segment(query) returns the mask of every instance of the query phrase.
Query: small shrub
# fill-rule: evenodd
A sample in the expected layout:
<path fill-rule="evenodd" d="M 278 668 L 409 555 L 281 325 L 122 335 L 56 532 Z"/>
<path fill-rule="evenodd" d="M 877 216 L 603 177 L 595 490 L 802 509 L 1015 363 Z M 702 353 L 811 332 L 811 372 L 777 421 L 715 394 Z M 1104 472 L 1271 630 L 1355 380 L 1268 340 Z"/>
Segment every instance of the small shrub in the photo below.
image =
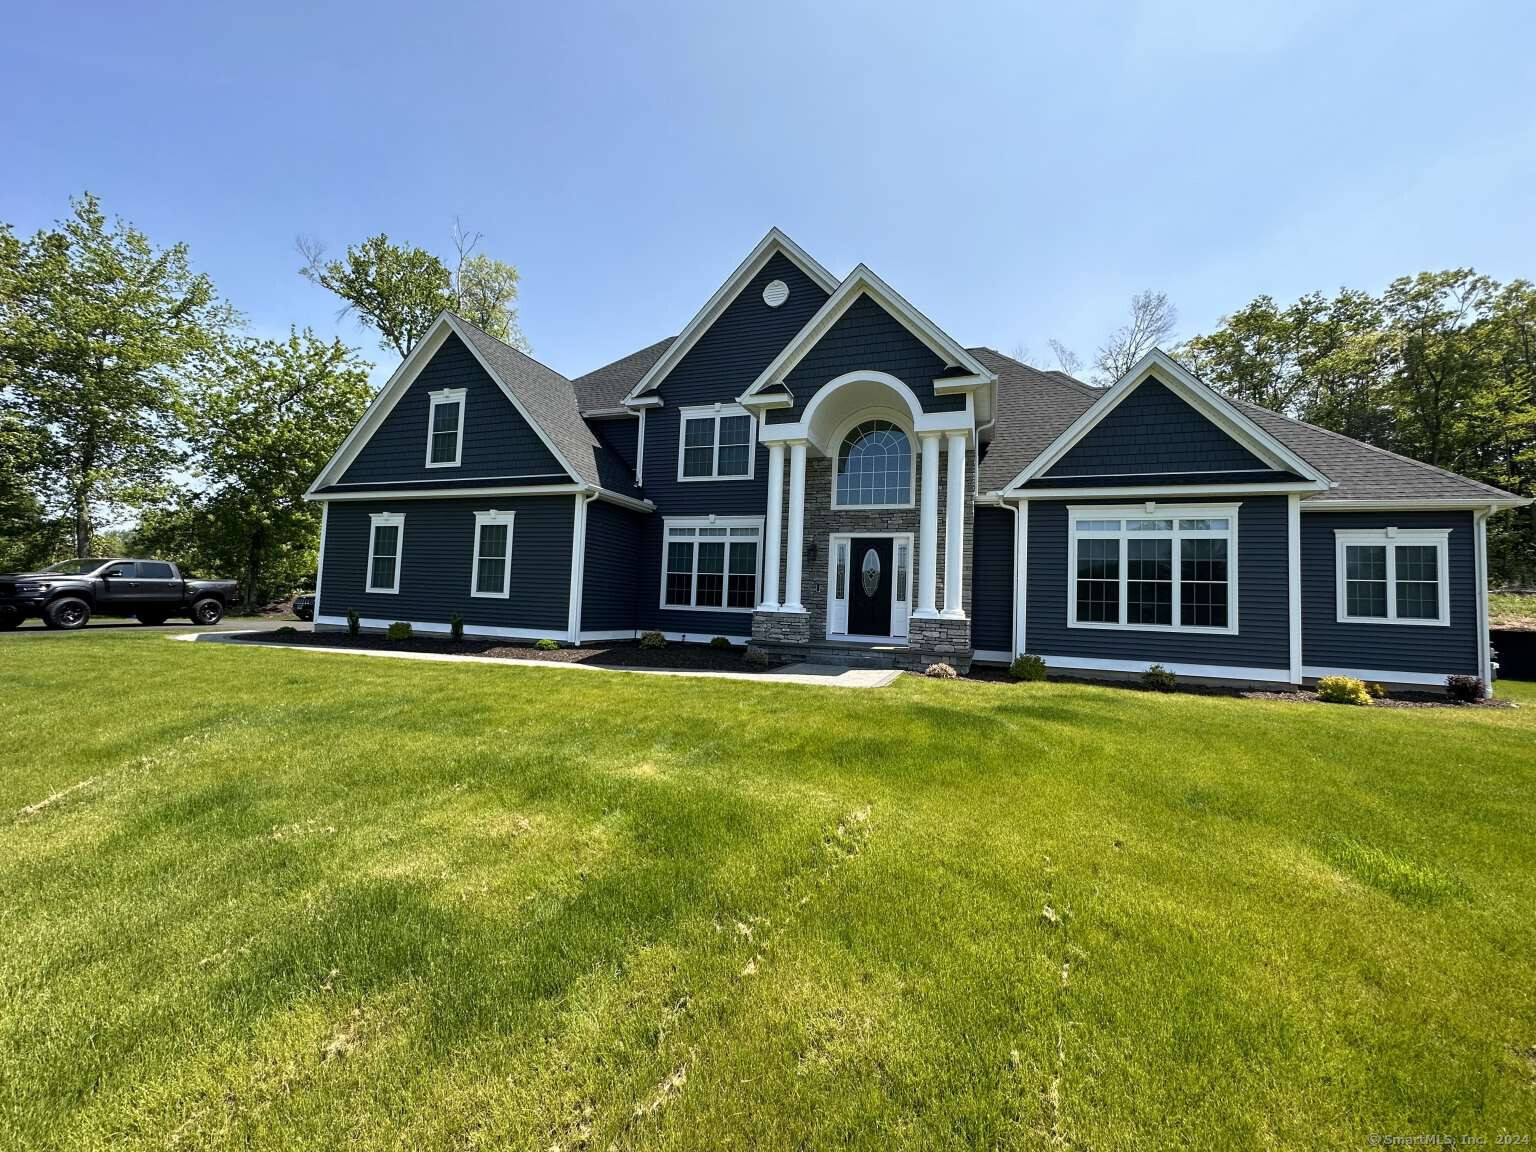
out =
<path fill-rule="evenodd" d="M 1163 665 L 1159 664 L 1154 664 L 1141 674 L 1141 682 L 1144 687 L 1158 691 L 1171 691 L 1177 687 L 1177 676 Z"/>
<path fill-rule="evenodd" d="M 355 639 L 360 633 L 360 617 L 355 608 L 347 611 L 347 628 L 350 635 Z"/>
<path fill-rule="evenodd" d="M 773 660 L 768 653 L 760 649 L 749 647 L 745 654 L 744 659 L 747 664 L 758 667 L 766 667 L 772 664 Z"/>
<path fill-rule="evenodd" d="M 955 679 L 958 674 L 952 666 L 946 663 L 941 662 L 928 665 L 923 672 L 925 676 L 938 679 Z"/>
<path fill-rule="evenodd" d="M 544 651 L 554 651 L 559 649 L 559 643 L 551 638 L 542 638 L 535 642 L 534 646 L 537 650 Z"/>
<path fill-rule="evenodd" d="M 286 637 L 298 635 L 298 630 L 292 626 L 286 625 L 276 629 L 276 635 Z"/>
<path fill-rule="evenodd" d="M 1462 703 L 1475 703 L 1485 698 L 1485 685 L 1481 678 L 1474 676 L 1453 675 L 1446 678 L 1447 693 L 1452 699 Z"/>
<path fill-rule="evenodd" d="M 464 633 L 464 625 L 462 617 L 456 613 L 450 617 L 450 629 L 451 639 L 455 642 L 462 642 Z"/>
<path fill-rule="evenodd" d="M 412 627 L 409 622 L 397 621 L 389 625 L 387 631 L 387 638 L 391 641 L 405 641 L 412 638 Z"/>
<path fill-rule="evenodd" d="M 643 634 L 639 641 L 639 647 L 643 649 L 662 649 L 667 645 L 664 635 L 658 631 L 651 631 Z"/>
<path fill-rule="evenodd" d="M 1016 658 L 1010 665 L 1008 671 L 1010 676 L 1017 681 L 1044 681 L 1047 676 L 1045 663 L 1039 655 L 1025 654 Z"/>
<path fill-rule="evenodd" d="M 1380 682 L 1369 682 L 1366 686 L 1367 691 L 1373 699 L 1385 699 L 1388 695 L 1387 690 Z"/>
<path fill-rule="evenodd" d="M 711 647 L 719 650 L 726 650 L 732 647 L 731 641 L 726 636 L 716 636 L 711 639 L 710 644 Z"/>
<path fill-rule="evenodd" d="M 1355 678 L 1344 676 L 1327 676 L 1319 679 L 1316 688 L 1319 699 L 1325 702 L 1362 706 L 1371 704 L 1371 697 L 1362 681 Z"/>

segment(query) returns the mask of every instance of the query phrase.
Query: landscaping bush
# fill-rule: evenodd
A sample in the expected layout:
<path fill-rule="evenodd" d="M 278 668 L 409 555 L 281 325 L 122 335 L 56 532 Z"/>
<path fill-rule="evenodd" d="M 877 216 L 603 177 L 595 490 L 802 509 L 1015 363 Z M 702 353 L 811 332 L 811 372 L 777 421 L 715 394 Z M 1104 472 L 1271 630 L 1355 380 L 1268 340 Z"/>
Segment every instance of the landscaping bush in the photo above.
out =
<path fill-rule="evenodd" d="M 1366 686 L 1369 695 L 1374 699 L 1383 699 L 1387 697 L 1388 693 L 1384 686 L 1378 682 L 1369 682 Z"/>
<path fill-rule="evenodd" d="M 544 651 L 553 651 L 558 650 L 559 644 L 556 640 L 549 638 L 542 638 L 535 642 L 534 646 L 537 650 Z"/>
<path fill-rule="evenodd" d="M 1485 685 L 1481 678 L 1474 676 L 1453 675 L 1446 678 L 1447 693 L 1454 700 L 1464 703 L 1474 703 L 1483 700 L 1486 694 Z"/>
<path fill-rule="evenodd" d="M 1327 676 L 1319 679 L 1316 688 L 1319 699 L 1325 702 L 1352 705 L 1369 705 L 1372 701 L 1364 683 L 1360 679 L 1344 676 Z"/>
<path fill-rule="evenodd" d="M 757 667 L 767 667 L 773 663 L 772 658 L 763 650 L 749 647 L 744 656 L 745 662 L 749 665 Z"/>
<path fill-rule="evenodd" d="M 1047 677 L 1046 666 L 1041 656 L 1030 654 L 1024 654 L 1016 658 L 1010 665 L 1008 671 L 1010 676 L 1016 681 L 1044 681 Z"/>
<path fill-rule="evenodd" d="M 298 631 L 294 626 L 285 625 L 276 629 L 276 635 L 285 637 L 297 635 Z"/>
<path fill-rule="evenodd" d="M 350 635 L 355 638 L 360 634 L 360 616 L 356 610 L 352 609 L 347 611 L 347 628 Z"/>
<path fill-rule="evenodd" d="M 730 639 L 724 636 L 714 636 L 710 642 L 710 646 L 715 649 L 724 650 L 730 649 L 732 646 Z"/>
<path fill-rule="evenodd" d="M 389 625 L 387 631 L 387 638 L 391 641 L 405 641 L 412 638 L 412 627 L 409 622 L 397 621 Z"/>
<path fill-rule="evenodd" d="M 1159 664 L 1154 664 L 1141 674 L 1141 682 L 1144 687 L 1158 691 L 1172 691 L 1177 685 L 1177 676 L 1163 665 Z"/>
<path fill-rule="evenodd" d="M 464 626 L 462 618 L 459 614 L 455 613 L 450 617 L 450 629 L 451 639 L 456 642 L 460 642 L 463 640 Z"/>
<path fill-rule="evenodd" d="M 958 674 L 952 666 L 946 663 L 941 662 L 928 665 L 924 672 L 924 676 L 940 679 L 955 679 Z"/>
<path fill-rule="evenodd" d="M 667 645 L 664 635 L 658 631 L 651 631 L 643 634 L 639 641 L 639 647 L 643 649 L 662 649 Z"/>

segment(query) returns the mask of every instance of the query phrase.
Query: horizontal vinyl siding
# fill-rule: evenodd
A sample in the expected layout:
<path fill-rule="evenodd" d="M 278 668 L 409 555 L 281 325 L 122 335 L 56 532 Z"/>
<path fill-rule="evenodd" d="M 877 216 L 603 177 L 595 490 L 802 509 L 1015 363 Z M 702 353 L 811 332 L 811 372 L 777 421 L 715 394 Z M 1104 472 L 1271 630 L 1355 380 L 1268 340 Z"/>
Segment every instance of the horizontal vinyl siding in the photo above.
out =
<path fill-rule="evenodd" d="M 499 495 L 483 498 L 338 502 L 329 505 L 318 615 L 343 616 L 351 609 L 368 618 L 445 623 L 457 612 L 467 625 L 547 629 L 552 638 L 564 635 L 567 630 L 574 496 L 525 497 Z M 507 600 L 469 596 L 477 512 L 493 509 L 514 512 L 511 594 Z M 405 517 L 403 558 L 399 594 L 365 593 L 371 512 L 403 513 Z"/>
<path fill-rule="evenodd" d="M 651 518 L 598 499 L 587 505 L 586 540 L 580 627 L 585 630 L 636 629 L 637 565 L 642 523 Z"/>
<path fill-rule="evenodd" d="M 1477 610 L 1473 520 L 1471 512 L 1308 512 L 1302 505 L 1302 542 L 1303 662 L 1313 667 L 1476 675 L 1478 671 Z M 1390 526 L 1423 529 L 1450 529 L 1448 549 L 1450 623 L 1448 627 L 1378 623 L 1339 623 L 1337 619 L 1335 529 L 1376 529 Z"/>
<path fill-rule="evenodd" d="M 444 482 L 477 478 L 536 476 L 568 480 L 564 469 L 457 335 L 450 335 L 395 405 L 342 476 L 342 484 L 388 485 L 402 482 L 425 481 Z M 425 468 L 430 393 L 446 388 L 465 388 L 464 430 L 460 467 Z"/>
<path fill-rule="evenodd" d="M 618 458 L 628 470 L 631 482 L 635 471 L 639 421 L 637 416 L 587 420 L 589 426 Z"/>
<path fill-rule="evenodd" d="M 770 410 L 769 423 L 792 423 L 800 419 L 807 404 L 826 383 L 849 372 L 862 370 L 883 372 L 901 379 L 916 395 L 925 412 L 951 412 L 965 409 L 964 394 L 936 395 L 933 379 L 946 370 L 945 362 L 870 296 L 864 295 L 854 302 L 784 379 L 795 400 L 792 407 Z"/>
<path fill-rule="evenodd" d="M 1044 475 L 1052 479 L 1099 474 L 1210 472 L 1263 469 L 1267 466 L 1154 377 L 1139 385 Z"/>
<path fill-rule="evenodd" d="M 1284 496 L 1234 500 L 1215 495 L 1173 503 L 1215 502 L 1240 503 L 1238 530 L 1238 634 L 1230 635 L 1069 627 L 1068 519 L 1066 502 L 1031 501 L 1029 513 L 1026 649 L 1040 655 L 1285 669 L 1289 667 L 1287 505 Z M 1073 505 L 1094 502 L 1074 499 Z"/>
<path fill-rule="evenodd" d="M 662 553 L 664 533 L 664 515 L 659 513 L 646 517 L 640 528 L 639 569 L 635 576 L 639 628 L 671 632 L 683 632 L 708 635 L 746 636 L 750 634 L 752 614 L 748 611 L 697 610 L 660 607 Z M 760 540 L 758 563 L 761 578 L 763 558 L 761 552 L 763 545 Z M 747 514 L 762 514 L 762 508 L 758 507 Z"/>
<path fill-rule="evenodd" d="M 1013 612 L 1014 592 L 1013 577 L 1015 514 L 1011 509 L 979 505 L 974 508 L 971 606 L 973 647 L 982 650 L 1011 651 L 1013 646 Z"/>

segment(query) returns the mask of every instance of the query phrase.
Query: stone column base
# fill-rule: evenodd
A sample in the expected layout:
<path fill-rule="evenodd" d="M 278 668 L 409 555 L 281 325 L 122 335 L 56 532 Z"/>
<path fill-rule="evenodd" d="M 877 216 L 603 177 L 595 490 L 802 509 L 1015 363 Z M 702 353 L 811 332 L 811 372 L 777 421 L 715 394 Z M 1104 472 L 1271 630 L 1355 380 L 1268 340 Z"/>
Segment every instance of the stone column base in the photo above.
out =
<path fill-rule="evenodd" d="M 972 661 L 971 624 L 969 619 L 931 619 L 913 618 L 908 621 L 908 651 L 905 666 L 914 671 L 921 671 L 933 663 L 948 663 L 961 673 L 968 672 Z"/>
<path fill-rule="evenodd" d="M 752 644 L 804 644 L 809 642 L 810 618 L 807 612 L 757 611 L 752 614 L 751 636 Z"/>

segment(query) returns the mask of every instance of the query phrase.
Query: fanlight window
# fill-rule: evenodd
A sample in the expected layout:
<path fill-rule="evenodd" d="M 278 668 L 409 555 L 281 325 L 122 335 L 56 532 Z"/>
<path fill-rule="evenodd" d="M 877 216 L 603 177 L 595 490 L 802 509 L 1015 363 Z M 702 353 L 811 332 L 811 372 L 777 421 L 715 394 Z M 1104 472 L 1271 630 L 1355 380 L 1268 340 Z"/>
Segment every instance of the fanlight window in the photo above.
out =
<path fill-rule="evenodd" d="M 887 421 L 871 420 L 857 425 L 843 441 L 838 454 L 836 484 L 836 503 L 844 507 L 907 505 L 911 503 L 912 479 L 912 454 L 909 440 L 903 431 Z"/>

